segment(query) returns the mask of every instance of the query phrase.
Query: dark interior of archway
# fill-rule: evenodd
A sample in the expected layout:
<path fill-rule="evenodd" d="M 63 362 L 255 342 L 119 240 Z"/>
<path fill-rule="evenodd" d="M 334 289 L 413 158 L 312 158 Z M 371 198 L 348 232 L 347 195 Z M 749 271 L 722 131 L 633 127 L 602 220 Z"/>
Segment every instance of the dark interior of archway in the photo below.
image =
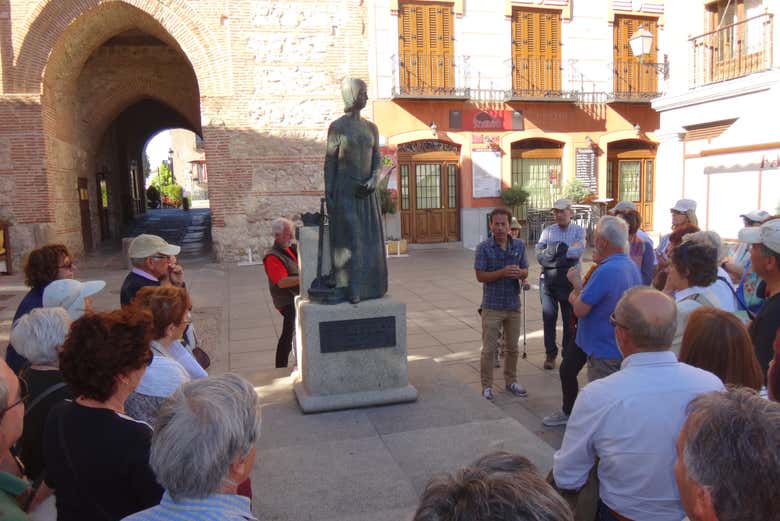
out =
<path fill-rule="evenodd" d="M 113 201 L 121 201 L 118 216 L 121 225 L 127 225 L 138 212 L 138 208 L 134 208 L 137 202 L 133 197 L 130 169 L 121 165 L 130 165 L 133 160 L 139 166 L 137 171 L 142 172 L 144 146 L 150 137 L 162 130 L 173 128 L 184 128 L 195 132 L 191 125 L 183 115 L 162 102 L 152 99 L 143 99 L 126 108 L 114 121 L 106 132 L 103 141 L 109 150 L 114 150 L 116 155 L 110 162 L 119 166 L 118 186 L 114 187 L 119 197 L 115 197 Z M 142 173 L 140 179 L 135 180 L 140 184 L 139 193 L 143 185 Z M 144 196 L 138 193 L 143 201 Z"/>

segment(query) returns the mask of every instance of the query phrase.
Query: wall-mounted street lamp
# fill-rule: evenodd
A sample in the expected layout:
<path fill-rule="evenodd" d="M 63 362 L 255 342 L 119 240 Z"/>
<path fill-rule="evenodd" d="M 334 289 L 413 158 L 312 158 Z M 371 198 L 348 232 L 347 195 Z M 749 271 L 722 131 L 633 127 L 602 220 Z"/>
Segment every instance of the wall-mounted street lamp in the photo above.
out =
<path fill-rule="evenodd" d="M 630 47 L 633 55 L 640 58 L 640 64 L 644 64 L 654 66 L 657 70 L 663 74 L 664 80 L 668 80 L 669 72 L 669 66 L 668 55 L 664 53 L 664 61 L 661 63 L 645 62 L 643 57 L 651 55 L 653 43 L 653 34 L 641 25 L 629 39 Z"/>
<path fill-rule="evenodd" d="M 429 126 L 431 130 L 434 137 L 436 137 L 438 128 L 435 121 L 432 121 Z"/>

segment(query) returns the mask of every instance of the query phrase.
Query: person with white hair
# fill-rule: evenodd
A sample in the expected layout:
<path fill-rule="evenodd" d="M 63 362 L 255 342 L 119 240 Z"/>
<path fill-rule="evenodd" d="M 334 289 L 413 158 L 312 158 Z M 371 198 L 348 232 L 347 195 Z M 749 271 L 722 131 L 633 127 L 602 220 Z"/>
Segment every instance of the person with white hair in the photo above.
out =
<path fill-rule="evenodd" d="M 74 279 L 60 279 L 52 282 L 45 287 L 43 294 L 43 306 L 48 308 L 59 307 L 64 308 L 70 316 L 71 320 L 76 320 L 81 317 L 84 313 L 91 310 L 92 295 L 96 294 L 102 290 L 106 284 L 104 281 L 100 280 L 81 282 Z"/>
<path fill-rule="evenodd" d="M 588 378 L 591 382 L 609 375 L 621 369 L 622 356 L 617 345 L 614 328 L 610 321 L 610 316 L 625 291 L 642 283 L 641 273 L 626 252 L 628 247 L 628 227 L 625 221 L 616 216 L 604 216 L 597 223 L 594 240 L 594 257 L 599 259 L 598 266 L 584 285 L 578 267 L 569 269 L 568 278 L 574 288 L 569 298 L 578 322 L 574 349 L 565 355 L 559 371 L 563 397 L 562 409 L 544 418 L 543 423 L 548 426 L 562 425 L 566 424 L 579 391 L 577 376 L 584 366 L 588 365 Z"/>
<path fill-rule="evenodd" d="M 58 404 L 73 397 L 59 369 L 59 353 L 67 335 L 71 322 L 71 317 L 65 309 L 60 307 L 34 309 L 15 323 L 10 334 L 11 341 L 22 356 L 29 360 L 30 364 L 20 374 L 27 384 L 28 388 L 23 434 L 17 445 L 17 453 L 25 468 L 26 476 L 32 481 L 35 492 L 34 504 L 38 504 L 51 495 L 51 490 L 42 483 L 45 469 L 43 454 L 44 428 L 49 411 Z M 54 504 L 48 504 L 53 511 Z"/>
<path fill-rule="evenodd" d="M 275 368 L 287 368 L 289 356 L 293 345 L 296 312 L 293 299 L 299 294 L 299 276 L 297 247 L 293 240 L 294 225 L 292 221 L 282 218 L 277 218 L 272 223 L 272 230 L 274 242 L 271 248 L 267 250 L 263 259 L 263 263 L 268 279 L 269 287 L 274 305 L 283 317 L 283 328 L 277 344 L 275 359 Z"/>
<path fill-rule="evenodd" d="M 260 435 L 260 421 L 259 398 L 252 385 L 240 376 L 228 373 L 220 376 L 189 382 L 177 390 L 161 408 L 151 445 L 150 464 L 158 481 L 166 490 L 159 505 L 126 517 L 124 521 L 156 521 L 172 519 L 191 521 L 222 520 L 227 521 L 256 520 L 251 510 L 249 498 L 238 495 L 238 484 L 244 482 L 251 473 L 255 458 L 257 441 Z"/>

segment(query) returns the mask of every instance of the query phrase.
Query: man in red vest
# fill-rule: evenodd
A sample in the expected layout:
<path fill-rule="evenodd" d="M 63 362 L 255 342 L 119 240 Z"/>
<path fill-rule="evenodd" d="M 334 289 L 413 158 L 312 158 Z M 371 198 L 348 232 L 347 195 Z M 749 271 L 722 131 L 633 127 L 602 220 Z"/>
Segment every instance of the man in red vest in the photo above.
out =
<path fill-rule="evenodd" d="M 275 360 L 275 368 L 287 367 L 289 355 L 292 349 L 295 321 L 295 314 L 294 298 L 299 292 L 299 275 L 297 247 L 293 242 L 293 235 L 294 223 L 281 217 L 272 222 L 272 230 L 274 237 L 274 245 L 266 251 L 263 262 L 269 282 L 269 287 L 274 305 L 284 318 L 283 323 L 283 329 L 278 341 Z"/>

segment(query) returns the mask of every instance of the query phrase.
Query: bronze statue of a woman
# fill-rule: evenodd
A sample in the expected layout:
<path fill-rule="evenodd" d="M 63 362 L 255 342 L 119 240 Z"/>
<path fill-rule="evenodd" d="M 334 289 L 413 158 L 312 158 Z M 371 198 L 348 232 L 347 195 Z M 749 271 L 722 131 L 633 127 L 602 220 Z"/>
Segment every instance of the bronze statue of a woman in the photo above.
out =
<path fill-rule="evenodd" d="M 381 170 L 377 128 L 375 124 L 362 118 L 359 113 L 365 106 L 368 98 L 366 84 L 360 79 L 348 78 L 342 81 L 341 88 L 346 114 L 330 124 L 328 132 L 326 156 L 324 169 L 326 201 L 330 226 L 330 243 L 333 263 L 331 281 L 339 291 L 343 292 L 343 298 L 355 304 L 362 300 L 382 297 L 387 291 L 388 281 L 380 203 L 375 192 Z"/>

